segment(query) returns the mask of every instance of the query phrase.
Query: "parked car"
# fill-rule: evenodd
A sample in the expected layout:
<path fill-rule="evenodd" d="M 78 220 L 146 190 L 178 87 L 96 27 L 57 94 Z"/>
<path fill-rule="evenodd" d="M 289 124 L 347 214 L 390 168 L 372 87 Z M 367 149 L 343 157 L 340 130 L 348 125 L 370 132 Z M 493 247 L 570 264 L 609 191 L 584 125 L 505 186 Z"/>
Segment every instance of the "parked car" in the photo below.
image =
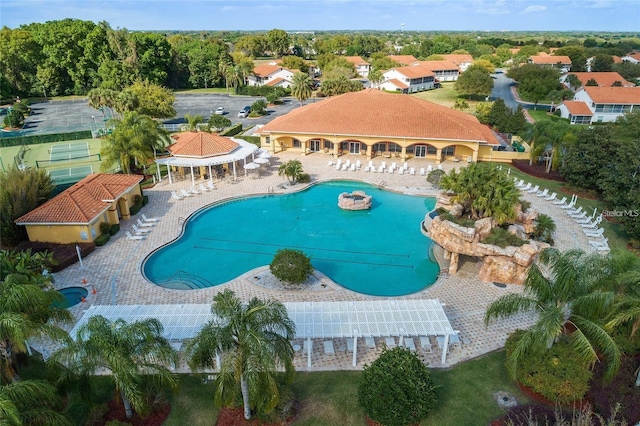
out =
<path fill-rule="evenodd" d="M 238 116 L 239 118 L 243 118 L 248 117 L 251 110 L 251 107 L 249 106 L 244 106 L 243 109 L 238 112 Z"/>
<path fill-rule="evenodd" d="M 225 110 L 224 107 L 219 107 L 215 110 L 215 114 L 218 115 L 223 115 L 225 114 Z"/>

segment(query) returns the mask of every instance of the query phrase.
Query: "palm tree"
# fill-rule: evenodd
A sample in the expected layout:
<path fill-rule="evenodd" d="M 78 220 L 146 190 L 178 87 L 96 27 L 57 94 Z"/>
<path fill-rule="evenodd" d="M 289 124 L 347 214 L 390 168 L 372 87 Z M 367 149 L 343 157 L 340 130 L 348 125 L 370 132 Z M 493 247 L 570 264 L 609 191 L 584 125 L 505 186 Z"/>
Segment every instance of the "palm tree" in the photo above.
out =
<path fill-rule="evenodd" d="M 187 123 L 188 132 L 189 131 L 198 131 L 198 124 L 200 124 L 204 122 L 203 116 L 201 115 L 197 115 L 185 114 L 184 118 Z"/>
<path fill-rule="evenodd" d="M 539 214 L 535 221 L 535 228 L 533 234 L 534 238 L 551 244 L 553 241 L 553 236 L 556 230 L 556 225 L 554 220 L 549 216 L 545 214 Z"/>
<path fill-rule="evenodd" d="M 251 408 L 258 408 L 268 413 L 277 405 L 279 398 L 278 388 L 273 373 L 280 367 L 284 367 L 287 378 L 292 378 L 294 369 L 292 361 L 294 354 L 290 341 L 295 335 L 295 326 L 288 316 L 286 309 L 280 302 L 273 300 L 264 301 L 254 298 L 244 304 L 232 291 L 227 289 L 215 296 L 211 311 L 215 316 L 187 346 L 186 351 L 192 369 L 208 367 L 213 369 L 217 354 L 222 355 L 222 361 L 219 366 L 220 372 L 215 379 L 215 403 L 219 405 L 231 403 L 235 400 L 239 385 L 244 405 L 244 414 L 246 419 L 251 419 Z"/>
<path fill-rule="evenodd" d="M 535 349 L 549 348 L 560 339 L 565 340 L 572 346 L 578 356 L 593 364 L 599 360 L 598 354 L 601 353 L 607 365 L 607 377 L 613 377 L 620 366 L 620 349 L 599 321 L 609 310 L 613 304 L 614 292 L 602 290 L 602 283 L 609 275 L 607 264 L 608 260 L 596 253 L 589 255 L 580 250 L 572 250 L 562 253 L 553 248 L 547 248 L 540 255 L 541 268 L 536 264 L 532 265 L 524 285 L 523 293 L 511 294 L 500 297 L 489 306 L 485 314 L 485 326 L 493 319 L 506 318 L 522 312 L 530 312 L 537 313 L 537 322 L 522 333 L 506 363 L 509 372 L 515 379 L 517 366 L 521 358 L 530 355 Z M 549 271 L 546 275 L 542 269 Z"/>
<path fill-rule="evenodd" d="M 163 328 L 161 323 L 154 318 L 128 323 L 121 319 L 112 322 L 101 316 L 92 316 L 87 323 L 79 328 L 74 340 L 69 339 L 65 346 L 53 354 L 49 361 L 51 363 L 59 363 L 67 367 L 60 380 L 66 380 L 76 375 L 85 376 L 93 375 L 100 370 L 106 370 L 120 395 L 128 418 L 132 416 L 132 407 L 137 411 L 143 410 L 146 406 L 142 384 L 144 376 L 150 375 L 162 385 L 177 386 L 176 379 L 167 366 L 176 365 L 177 355 L 167 339 L 163 337 Z"/>
<path fill-rule="evenodd" d="M 0 424 L 5 425 L 34 425 L 38 424 L 47 425 L 71 425 L 71 422 L 55 408 L 61 405 L 61 400 L 55 387 L 46 382 L 38 380 L 26 380 L 22 381 L 0 386 Z"/>
<path fill-rule="evenodd" d="M 291 160 L 279 166 L 278 171 L 278 176 L 286 176 L 289 181 L 291 185 L 295 185 L 297 181 L 303 173 L 303 166 L 299 160 Z"/>
<path fill-rule="evenodd" d="M 368 78 L 371 83 L 372 83 L 372 87 L 377 88 L 378 85 L 384 81 L 384 76 L 380 70 L 373 70 L 369 73 Z"/>
<path fill-rule="evenodd" d="M 170 140 L 168 133 L 158 122 L 145 115 L 141 115 L 135 112 L 126 112 L 121 120 L 116 120 L 116 125 L 114 130 L 103 143 L 101 151 L 102 160 L 101 169 L 108 172 L 115 164 L 119 165 L 122 171 L 131 174 L 131 159 L 144 164 L 148 159 L 153 157 L 155 150 L 164 147 Z"/>
<path fill-rule="evenodd" d="M 307 73 L 297 72 L 299 73 L 294 74 L 292 79 L 291 92 L 294 97 L 299 100 L 302 106 L 305 100 L 311 97 L 312 91 L 313 81 Z"/>
<path fill-rule="evenodd" d="M 55 324 L 59 322 L 68 322 L 72 319 L 70 313 L 64 309 L 56 308 L 53 304 L 60 301 L 63 297 L 58 292 L 48 286 L 48 280 L 39 274 L 31 276 L 17 273 L 7 274 L 0 287 L 0 379 L 3 383 L 16 382 L 20 380 L 15 368 L 16 355 L 27 352 L 27 340 L 37 337 L 46 337 L 53 340 L 64 340 L 67 336 L 67 332 Z"/>

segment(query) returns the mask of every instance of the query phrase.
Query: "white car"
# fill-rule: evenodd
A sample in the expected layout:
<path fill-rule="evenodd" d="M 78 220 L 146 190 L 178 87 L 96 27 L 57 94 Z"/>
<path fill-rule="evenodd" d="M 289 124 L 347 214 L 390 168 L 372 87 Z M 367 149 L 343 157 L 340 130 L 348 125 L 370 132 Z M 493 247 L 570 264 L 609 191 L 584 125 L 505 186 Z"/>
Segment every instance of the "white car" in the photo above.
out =
<path fill-rule="evenodd" d="M 224 107 L 219 107 L 215 110 L 215 114 L 218 115 L 223 115 L 225 114 L 225 110 Z"/>

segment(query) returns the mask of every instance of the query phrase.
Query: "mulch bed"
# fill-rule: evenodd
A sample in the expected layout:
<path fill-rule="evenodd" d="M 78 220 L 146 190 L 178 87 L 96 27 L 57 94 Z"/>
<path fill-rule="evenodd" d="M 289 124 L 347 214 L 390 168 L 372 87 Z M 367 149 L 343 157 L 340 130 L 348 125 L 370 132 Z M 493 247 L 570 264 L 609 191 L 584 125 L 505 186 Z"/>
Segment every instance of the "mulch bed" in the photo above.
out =
<path fill-rule="evenodd" d="M 223 407 L 220 412 L 217 419 L 216 426 L 286 426 L 292 424 L 295 417 L 295 415 L 285 421 L 272 423 L 263 422 L 257 419 L 246 420 L 244 417 L 244 411 L 243 407 Z"/>
<path fill-rule="evenodd" d="M 169 404 L 167 403 L 160 406 L 156 406 L 148 417 L 143 418 L 135 412 L 131 418 L 127 418 L 124 406 L 119 399 L 120 398 L 109 401 L 108 406 L 108 410 L 103 419 L 104 423 L 100 423 L 99 426 L 104 426 L 109 421 L 115 420 L 137 426 L 161 426 L 169 415 L 171 408 Z"/>
<path fill-rule="evenodd" d="M 561 175 L 559 171 L 550 171 L 548 174 L 544 165 L 542 164 L 535 164 L 529 165 L 529 160 L 513 160 L 512 163 L 515 168 L 524 173 L 537 178 L 555 181 L 560 182 L 565 182 L 565 179 Z"/>
<path fill-rule="evenodd" d="M 59 244 L 44 242 L 38 242 L 22 241 L 16 246 L 16 250 L 21 251 L 31 249 L 32 253 L 39 252 L 48 251 L 53 253 L 53 258 L 56 263 L 52 268 L 51 272 L 58 272 L 75 263 L 79 261 L 78 260 L 76 249 L 76 244 L 80 249 L 81 255 L 83 258 L 95 250 L 96 247 L 94 243 Z"/>

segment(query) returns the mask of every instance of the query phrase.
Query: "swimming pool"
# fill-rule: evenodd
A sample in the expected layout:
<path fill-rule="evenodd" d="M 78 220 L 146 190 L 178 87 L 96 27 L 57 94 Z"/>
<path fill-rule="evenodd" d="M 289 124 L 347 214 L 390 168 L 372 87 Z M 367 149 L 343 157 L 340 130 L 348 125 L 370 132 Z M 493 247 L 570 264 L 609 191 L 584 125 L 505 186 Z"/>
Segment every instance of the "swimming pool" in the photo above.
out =
<path fill-rule="evenodd" d="M 254 268 L 270 264 L 278 249 L 299 249 L 309 256 L 314 267 L 340 285 L 359 293 L 382 296 L 398 296 L 414 293 L 434 283 L 438 276 L 439 267 L 429 256 L 430 241 L 420 232 L 420 224 L 426 212 L 432 210 L 436 199 L 400 194 L 380 189 L 375 186 L 353 181 L 331 181 L 315 185 L 303 191 L 291 194 L 239 198 L 200 210 L 190 217 L 180 238 L 154 252 L 143 262 L 142 271 L 146 278 L 160 286 L 176 289 L 204 288 L 225 283 Z M 372 209 L 363 211 L 344 211 L 337 206 L 338 194 L 362 189 L 373 196 Z"/>
<path fill-rule="evenodd" d="M 56 308 L 67 308 L 72 307 L 82 302 L 82 299 L 87 297 L 88 293 L 87 289 L 83 287 L 67 287 L 57 291 L 64 296 L 64 300 L 53 304 Z"/>

